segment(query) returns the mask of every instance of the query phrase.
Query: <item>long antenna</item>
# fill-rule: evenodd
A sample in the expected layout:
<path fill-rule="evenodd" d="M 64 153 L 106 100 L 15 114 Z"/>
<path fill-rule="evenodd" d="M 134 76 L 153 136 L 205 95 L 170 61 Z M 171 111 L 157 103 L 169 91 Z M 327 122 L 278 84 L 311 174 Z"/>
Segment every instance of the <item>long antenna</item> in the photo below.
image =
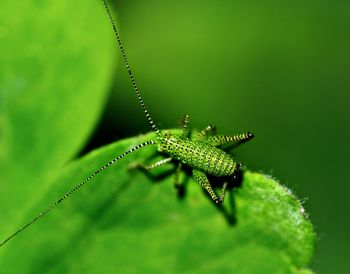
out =
<path fill-rule="evenodd" d="M 86 178 L 85 180 L 78 184 L 62 196 L 57 200 L 49 207 L 47 208 L 39 214 L 26 224 L 24 225 L 15 232 L 10 235 L 0 243 L 0 247 L 24 230 L 31 225 L 47 214 L 64 200 L 87 183 L 89 181 L 98 174 L 110 166 L 118 161 L 122 158 L 138 149 L 148 145 L 152 145 L 156 142 L 152 140 L 140 144 L 130 149 L 112 160 L 108 163 L 106 164 Z"/>
<path fill-rule="evenodd" d="M 108 7 L 107 2 L 106 0 L 103 0 L 104 6 L 108 15 L 109 19 L 114 31 L 118 44 L 121 53 L 128 72 L 130 77 L 130 79 L 135 91 L 141 106 L 147 118 L 149 123 L 158 136 L 160 135 L 160 131 L 152 119 L 143 101 L 140 93 L 136 84 L 134 77 L 132 73 L 123 48 L 119 34 L 118 30 L 117 29 Z"/>

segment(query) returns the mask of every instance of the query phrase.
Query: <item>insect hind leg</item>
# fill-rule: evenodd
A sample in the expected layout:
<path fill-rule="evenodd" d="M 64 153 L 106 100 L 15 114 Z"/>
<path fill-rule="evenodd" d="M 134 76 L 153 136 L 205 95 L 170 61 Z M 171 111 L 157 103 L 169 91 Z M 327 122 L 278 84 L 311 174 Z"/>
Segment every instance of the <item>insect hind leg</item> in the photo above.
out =
<path fill-rule="evenodd" d="M 210 144 L 214 146 L 218 146 L 226 144 L 232 142 L 243 143 L 253 138 L 254 137 L 253 133 L 249 132 L 246 133 L 234 135 L 220 135 L 210 136 L 207 138 L 207 142 Z"/>
<path fill-rule="evenodd" d="M 223 203 L 227 187 L 227 182 L 224 183 L 220 196 L 219 198 L 216 193 L 214 191 L 206 175 L 206 174 L 201 171 L 193 169 L 193 174 L 194 180 L 198 182 L 208 193 L 213 201 L 217 204 L 221 204 Z"/>
<path fill-rule="evenodd" d="M 182 166 L 182 164 L 183 163 L 179 162 L 176 169 L 175 174 L 174 182 L 174 186 L 176 189 L 180 189 L 184 186 L 180 183 L 180 174 Z"/>

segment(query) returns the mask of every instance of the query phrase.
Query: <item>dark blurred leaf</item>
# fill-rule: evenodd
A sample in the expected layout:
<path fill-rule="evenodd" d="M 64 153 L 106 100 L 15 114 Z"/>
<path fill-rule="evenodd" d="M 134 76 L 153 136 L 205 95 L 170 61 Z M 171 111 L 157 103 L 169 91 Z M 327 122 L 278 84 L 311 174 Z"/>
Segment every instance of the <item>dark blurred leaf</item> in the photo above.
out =
<path fill-rule="evenodd" d="M 0 262 L 3 273 L 193 273 L 313 273 L 304 268 L 309 262 L 312 255 L 315 237 L 311 224 L 304 214 L 303 207 L 290 191 L 268 176 L 248 171 L 244 173 L 242 185 L 230 194 L 224 205 L 228 213 L 234 217 L 235 223 L 230 225 L 224 214 L 208 198 L 197 183 L 189 181 L 185 198 L 180 200 L 172 186 L 173 176 L 167 176 L 160 180 L 151 179 L 140 171 L 129 171 L 128 167 L 131 163 L 150 160 L 156 148 L 148 147 L 134 153 L 96 177 L 93 181 L 50 214 L 6 245 Z M 69 166 L 61 176 L 56 180 L 55 187 L 45 194 L 45 199 L 37 204 L 22 221 L 24 222 L 57 198 L 58 193 L 63 193 L 111 159 L 139 143 L 155 137 L 153 133 L 140 137 L 127 139 L 96 150 Z M 20 261 L 17 254 L 21 254 Z"/>

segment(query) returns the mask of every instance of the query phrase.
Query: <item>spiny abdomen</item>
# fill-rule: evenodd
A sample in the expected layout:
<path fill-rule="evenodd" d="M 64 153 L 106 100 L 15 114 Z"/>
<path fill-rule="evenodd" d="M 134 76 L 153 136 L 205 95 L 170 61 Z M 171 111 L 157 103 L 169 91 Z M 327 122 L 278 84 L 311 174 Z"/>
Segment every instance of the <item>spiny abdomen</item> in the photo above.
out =
<path fill-rule="evenodd" d="M 161 139 L 161 143 L 159 145 L 159 150 L 168 154 L 172 157 L 191 167 L 195 169 L 200 170 L 208 174 L 216 176 L 228 176 L 232 175 L 236 169 L 236 163 L 230 155 L 224 151 L 211 145 L 204 142 L 187 139 L 183 139 L 177 136 L 170 134 L 165 136 Z"/>

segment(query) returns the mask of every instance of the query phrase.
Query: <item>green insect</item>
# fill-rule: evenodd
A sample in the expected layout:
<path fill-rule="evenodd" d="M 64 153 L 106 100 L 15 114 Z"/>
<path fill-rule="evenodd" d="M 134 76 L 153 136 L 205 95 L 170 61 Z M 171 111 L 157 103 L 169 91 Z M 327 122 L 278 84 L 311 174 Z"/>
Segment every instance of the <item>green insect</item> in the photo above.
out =
<path fill-rule="evenodd" d="M 189 126 L 189 115 L 185 115 L 182 122 L 182 135 L 177 135 L 167 131 L 161 132 L 152 119 L 144 103 L 132 73 L 123 48 L 119 34 L 108 7 L 107 0 L 102 0 L 117 40 L 118 45 L 132 84 L 136 93 L 138 100 L 149 123 L 152 129 L 156 134 L 156 139 L 144 142 L 130 149 L 112 160 L 90 175 L 84 180 L 62 196 L 51 205 L 1 242 L 0 247 L 45 215 L 98 174 L 131 153 L 143 147 L 152 145 L 156 146 L 159 152 L 168 156 L 161 160 L 151 164 L 137 164 L 134 166 L 148 171 L 173 161 L 177 162 L 175 178 L 175 186 L 180 187 L 179 174 L 183 165 L 188 165 L 192 170 L 194 180 L 198 182 L 208 193 L 213 201 L 217 204 L 223 203 L 228 183 L 225 179 L 219 197 L 214 191 L 206 175 L 227 178 L 234 177 L 236 172 L 241 165 L 235 161 L 232 156 L 219 147 L 230 142 L 244 142 L 254 138 L 251 132 L 235 135 L 215 135 L 216 131 L 215 127 L 210 125 L 197 133 L 191 138 L 188 124 Z"/>

